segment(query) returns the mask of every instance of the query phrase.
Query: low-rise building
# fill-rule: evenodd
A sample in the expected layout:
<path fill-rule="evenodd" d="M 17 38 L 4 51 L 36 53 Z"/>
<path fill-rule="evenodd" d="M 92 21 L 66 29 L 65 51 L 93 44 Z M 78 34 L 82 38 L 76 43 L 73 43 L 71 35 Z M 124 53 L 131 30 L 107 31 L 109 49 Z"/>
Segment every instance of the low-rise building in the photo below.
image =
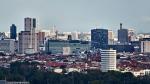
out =
<path fill-rule="evenodd" d="M 88 49 L 90 49 L 90 45 L 88 41 L 84 41 L 74 40 L 67 41 L 69 40 L 48 40 L 46 43 L 46 52 L 48 53 L 55 54 L 59 54 L 57 53 L 62 54 L 63 54 L 63 49 L 65 51 L 67 50 L 67 55 L 68 54 L 69 54 L 68 52 L 70 52 L 70 54 L 81 52 L 80 51 L 90 50 Z M 65 55 L 66 53 L 66 52 L 64 52 Z"/>
<path fill-rule="evenodd" d="M 4 40 L 0 40 L 0 51 L 6 53 L 10 53 L 11 54 L 15 53 L 15 48 L 16 50 L 15 45 L 15 40 L 13 39 L 2 39 Z"/>

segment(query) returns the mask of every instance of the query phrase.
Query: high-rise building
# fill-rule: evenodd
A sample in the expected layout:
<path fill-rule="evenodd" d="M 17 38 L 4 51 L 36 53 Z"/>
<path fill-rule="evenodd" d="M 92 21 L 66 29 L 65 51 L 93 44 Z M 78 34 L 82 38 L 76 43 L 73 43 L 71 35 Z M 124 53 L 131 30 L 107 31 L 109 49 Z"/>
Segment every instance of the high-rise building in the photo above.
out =
<path fill-rule="evenodd" d="M 34 18 L 30 18 L 28 17 L 24 19 L 24 25 L 25 31 L 33 31 L 31 30 L 36 28 L 36 19 Z"/>
<path fill-rule="evenodd" d="M 30 35 L 33 34 L 30 31 L 22 31 L 19 33 L 19 53 L 23 54 L 26 53 L 27 50 L 30 50 L 33 51 L 33 53 L 38 51 L 38 39 L 36 37 L 37 37 L 37 34 L 35 34 L 35 36 L 32 35 Z M 32 37 L 31 37 L 32 36 Z M 31 39 L 32 39 L 32 40 Z M 32 42 L 31 42 L 32 41 Z"/>
<path fill-rule="evenodd" d="M 91 32 L 91 47 L 94 48 L 106 49 L 108 47 L 106 47 L 108 44 L 108 30 L 106 29 L 92 29 Z"/>
<path fill-rule="evenodd" d="M 13 25 L 12 23 L 12 26 L 10 26 L 10 38 L 12 39 L 16 39 L 17 35 L 17 28 L 14 23 Z"/>
<path fill-rule="evenodd" d="M 38 51 L 38 46 L 39 48 L 38 44 L 39 42 L 38 41 L 38 37 L 37 39 L 38 33 L 37 35 L 35 28 L 36 30 L 36 19 L 34 18 L 30 18 L 28 17 L 24 19 L 24 22 L 25 26 L 24 24 L 25 30 L 26 31 L 21 31 L 19 34 L 19 52 L 23 54 L 27 52 L 29 52 L 33 53 Z"/>
<path fill-rule="evenodd" d="M 107 72 L 111 70 L 116 70 L 116 50 L 110 50 L 112 49 L 108 50 L 101 50 L 100 54 L 101 52 L 101 71 L 103 72 Z"/>
<path fill-rule="evenodd" d="M 122 44 L 128 44 L 129 40 L 128 33 L 128 29 L 123 29 L 122 27 L 122 23 L 120 23 L 120 29 L 118 31 L 118 41 Z"/>

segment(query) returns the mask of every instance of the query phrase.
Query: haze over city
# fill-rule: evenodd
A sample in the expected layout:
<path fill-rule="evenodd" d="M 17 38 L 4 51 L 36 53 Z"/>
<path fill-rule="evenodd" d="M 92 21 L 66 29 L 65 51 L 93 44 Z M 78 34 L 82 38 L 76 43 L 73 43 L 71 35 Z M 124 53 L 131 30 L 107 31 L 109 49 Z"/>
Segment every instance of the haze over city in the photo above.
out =
<path fill-rule="evenodd" d="M 4 31 L 5 32 L 9 31 L 9 26 L 10 28 L 11 24 L 16 24 L 18 31 L 23 30 L 24 26 L 23 22 L 25 17 L 33 17 L 37 18 L 39 28 L 49 29 L 54 25 L 56 25 L 57 29 L 61 31 L 90 31 L 91 29 L 96 27 L 101 28 L 106 28 L 114 30 L 117 30 L 119 27 L 118 23 L 122 22 L 124 27 L 127 28 L 132 28 L 136 30 L 138 32 L 148 32 L 150 25 L 150 11 L 149 0 L 0 0 L 1 1 L 0 6 L 1 13 L 0 14 L 0 31 Z"/>

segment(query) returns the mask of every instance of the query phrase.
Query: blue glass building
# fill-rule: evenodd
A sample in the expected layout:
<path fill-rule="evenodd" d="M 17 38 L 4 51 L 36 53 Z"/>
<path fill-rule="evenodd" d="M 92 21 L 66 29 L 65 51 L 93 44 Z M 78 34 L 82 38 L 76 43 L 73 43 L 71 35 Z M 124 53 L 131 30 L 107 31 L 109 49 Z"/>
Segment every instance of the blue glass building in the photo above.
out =
<path fill-rule="evenodd" d="M 108 44 L 108 30 L 106 29 L 92 29 L 91 32 L 91 48 L 94 49 L 98 49 L 96 48 L 102 49 L 106 49 Z"/>
<path fill-rule="evenodd" d="M 14 23 L 13 25 L 12 23 L 12 26 L 10 26 L 10 38 L 12 39 L 16 39 L 17 35 L 17 28 Z"/>

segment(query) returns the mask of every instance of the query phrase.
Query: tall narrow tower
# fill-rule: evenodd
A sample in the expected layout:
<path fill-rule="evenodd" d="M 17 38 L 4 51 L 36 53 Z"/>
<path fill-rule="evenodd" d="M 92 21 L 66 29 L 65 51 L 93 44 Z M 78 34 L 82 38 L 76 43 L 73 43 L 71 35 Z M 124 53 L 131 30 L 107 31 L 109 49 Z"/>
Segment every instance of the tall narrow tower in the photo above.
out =
<path fill-rule="evenodd" d="M 10 37 L 11 39 L 15 39 L 16 41 L 17 33 L 17 28 L 14 23 L 13 25 L 12 23 L 12 26 L 10 26 Z"/>

